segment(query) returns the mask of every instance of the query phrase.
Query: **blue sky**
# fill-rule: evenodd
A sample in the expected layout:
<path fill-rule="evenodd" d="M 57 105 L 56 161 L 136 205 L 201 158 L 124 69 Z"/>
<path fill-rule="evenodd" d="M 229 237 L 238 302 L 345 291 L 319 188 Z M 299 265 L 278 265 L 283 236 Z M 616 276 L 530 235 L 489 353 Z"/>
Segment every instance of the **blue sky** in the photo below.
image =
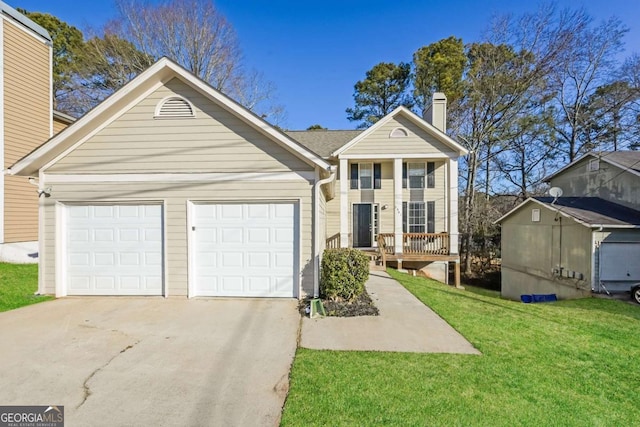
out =
<path fill-rule="evenodd" d="M 291 129 L 303 129 L 315 123 L 334 129 L 353 129 L 355 125 L 346 119 L 345 108 L 353 106 L 353 85 L 365 76 L 365 72 L 380 62 L 411 61 L 413 53 L 420 47 L 452 35 L 462 38 L 465 43 L 477 40 L 493 14 L 533 12 L 537 7 L 538 2 L 515 0 L 451 0 L 447 1 L 401 0 L 327 0 L 321 1 L 257 0 L 253 1 L 231 0 L 219 0 L 215 3 L 237 30 L 246 65 L 260 71 L 277 86 L 278 102 L 286 107 L 287 116 L 284 126 Z M 82 30 L 88 27 L 98 27 L 115 14 L 111 0 L 95 0 L 84 2 L 73 0 L 6 0 L 11 6 L 50 13 Z M 602 0 L 580 1 L 563 0 L 555 2 L 560 6 L 576 8 L 583 6 L 597 22 L 613 15 L 618 17 L 631 29 L 626 38 L 626 54 L 640 51 L 640 4 L 635 0 Z"/>

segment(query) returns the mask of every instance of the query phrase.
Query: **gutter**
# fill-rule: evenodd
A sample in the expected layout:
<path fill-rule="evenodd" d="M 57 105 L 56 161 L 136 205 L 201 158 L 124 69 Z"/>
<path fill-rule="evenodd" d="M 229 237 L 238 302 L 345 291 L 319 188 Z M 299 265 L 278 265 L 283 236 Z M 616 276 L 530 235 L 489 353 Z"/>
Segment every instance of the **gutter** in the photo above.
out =
<path fill-rule="evenodd" d="M 319 216 L 319 205 L 321 186 L 330 183 L 336 179 L 337 169 L 336 165 L 331 165 L 328 170 L 330 174 L 328 178 L 316 181 L 314 185 L 314 200 L 315 204 L 314 215 L 314 290 L 314 298 L 319 298 L 319 279 L 320 253 L 320 239 Z"/>

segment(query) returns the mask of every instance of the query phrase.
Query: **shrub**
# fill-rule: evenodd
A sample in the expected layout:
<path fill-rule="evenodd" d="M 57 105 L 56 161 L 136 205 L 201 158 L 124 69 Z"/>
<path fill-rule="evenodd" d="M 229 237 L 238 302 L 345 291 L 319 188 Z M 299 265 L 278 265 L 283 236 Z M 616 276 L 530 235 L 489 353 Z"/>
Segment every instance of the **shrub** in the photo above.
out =
<path fill-rule="evenodd" d="M 362 252 L 355 249 L 344 248 L 340 249 L 328 249 L 324 251 L 322 262 L 322 269 L 320 285 L 322 296 L 334 301 L 343 300 L 348 301 L 352 301 L 362 294 L 364 290 L 364 286 L 369 274 L 369 258 Z"/>

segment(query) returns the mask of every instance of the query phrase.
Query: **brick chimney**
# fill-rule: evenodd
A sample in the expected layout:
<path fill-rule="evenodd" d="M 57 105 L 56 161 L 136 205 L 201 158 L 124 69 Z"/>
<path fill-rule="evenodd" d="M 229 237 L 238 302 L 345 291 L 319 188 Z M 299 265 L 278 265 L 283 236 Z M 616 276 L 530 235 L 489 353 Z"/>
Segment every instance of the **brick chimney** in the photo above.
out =
<path fill-rule="evenodd" d="M 438 129 L 444 133 L 446 133 L 447 107 L 447 99 L 444 93 L 437 92 L 433 94 L 431 106 L 427 110 L 424 115 L 425 120 Z"/>

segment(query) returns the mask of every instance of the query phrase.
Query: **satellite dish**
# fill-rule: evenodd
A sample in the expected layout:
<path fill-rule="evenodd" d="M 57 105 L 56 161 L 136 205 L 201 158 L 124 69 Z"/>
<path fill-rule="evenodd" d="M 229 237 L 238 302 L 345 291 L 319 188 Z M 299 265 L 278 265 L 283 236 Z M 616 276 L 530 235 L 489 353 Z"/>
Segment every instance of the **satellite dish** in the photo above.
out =
<path fill-rule="evenodd" d="M 563 190 L 559 187 L 551 187 L 548 192 L 550 196 L 554 198 L 552 204 L 556 202 L 558 198 L 562 196 L 563 192 Z"/>

